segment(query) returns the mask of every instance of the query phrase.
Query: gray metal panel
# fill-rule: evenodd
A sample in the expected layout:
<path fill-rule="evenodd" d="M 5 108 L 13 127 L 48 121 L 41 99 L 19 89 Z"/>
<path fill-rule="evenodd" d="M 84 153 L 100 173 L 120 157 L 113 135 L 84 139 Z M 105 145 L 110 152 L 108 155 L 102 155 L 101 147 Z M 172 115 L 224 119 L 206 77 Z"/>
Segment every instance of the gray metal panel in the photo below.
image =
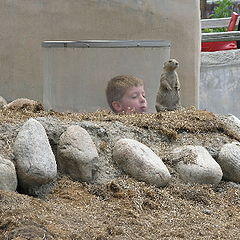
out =
<path fill-rule="evenodd" d="M 231 20 L 231 17 L 227 17 L 229 18 L 222 18 L 206 19 L 202 19 L 201 22 L 201 27 L 202 29 L 207 28 L 215 28 L 224 27 L 228 27 L 229 24 Z M 239 21 L 239 17 L 236 22 L 235 26 L 238 26 Z"/>
<path fill-rule="evenodd" d="M 227 32 L 223 32 L 207 33 L 202 33 L 202 42 L 208 42 L 225 41 L 233 41 L 240 40 L 240 31 L 231 31 Z"/>
<path fill-rule="evenodd" d="M 83 40 L 79 41 L 43 41 L 42 43 L 42 47 L 47 48 L 65 48 L 63 47 L 70 48 L 122 48 L 143 47 L 170 47 L 170 42 L 165 40 L 136 40 Z"/>

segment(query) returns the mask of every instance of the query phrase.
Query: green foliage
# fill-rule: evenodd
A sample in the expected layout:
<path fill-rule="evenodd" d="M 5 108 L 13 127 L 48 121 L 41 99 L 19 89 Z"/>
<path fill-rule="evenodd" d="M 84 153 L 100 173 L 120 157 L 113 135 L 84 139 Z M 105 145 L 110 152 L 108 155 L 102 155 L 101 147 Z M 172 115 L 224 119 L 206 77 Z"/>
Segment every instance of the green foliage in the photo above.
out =
<path fill-rule="evenodd" d="M 220 32 L 226 32 L 227 31 L 227 27 L 224 27 L 220 28 L 207 28 L 202 30 L 203 33 Z"/>
<path fill-rule="evenodd" d="M 218 6 L 214 9 L 214 13 L 210 15 L 210 18 L 221 18 L 230 17 L 232 12 L 233 12 L 233 4 L 232 0 L 220 0 L 216 2 Z"/>
<path fill-rule="evenodd" d="M 221 18 L 230 17 L 232 12 L 233 12 L 233 1 L 231 0 L 220 0 L 216 2 L 218 6 L 214 9 L 214 13 L 210 15 L 210 18 Z M 225 28 L 203 29 L 203 32 L 207 33 L 214 32 L 223 32 L 227 31 L 227 30 L 226 26 Z"/>

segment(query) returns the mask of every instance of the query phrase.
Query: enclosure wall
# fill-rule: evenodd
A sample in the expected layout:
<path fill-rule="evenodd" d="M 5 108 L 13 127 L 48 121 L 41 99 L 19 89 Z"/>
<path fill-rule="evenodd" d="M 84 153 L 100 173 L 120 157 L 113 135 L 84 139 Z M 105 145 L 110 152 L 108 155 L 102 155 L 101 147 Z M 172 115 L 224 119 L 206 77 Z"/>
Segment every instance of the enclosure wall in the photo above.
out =
<path fill-rule="evenodd" d="M 232 114 L 240 118 L 240 78 L 240 50 L 227 50 L 229 51 L 207 52 L 202 53 L 201 67 L 200 94 L 200 108 L 203 109 L 221 114 Z"/>
<path fill-rule="evenodd" d="M 199 61 L 200 33 L 200 12 L 199 0 L 183 0 L 179 1 L 171 0 L 150 0 L 146 1 L 138 0 L 50 0 L 20 0 L 16 1 L 10 0 L 0 0 L 0 16 L 1 20 L 0 33 L 1 40 L 0 51 L 0 81 L 1 85 L 0 90 L 0 95 L 4 97 L 9 101 L 19 97 L 26 97 L 43 101 L 43 51 L 41 47 L 41 42 L 45 40 L 70 40 L 93 39 L 129 39 L 138 40 L 142 39 L 157 40 L 169 40 L 171 43 L 171 57 L 180 61 L 179 75 L 182 86 L 181 94 L 183 105 L 198 105 L 198 99 Z M 163 66 L 160 61 L 156 68 L 157 73 Z"/>
<path fill-rule="evenodd" d="M 117 75 L 128 74 L 144 79 L 145 84 L 145 89 L 149 107 L 149 112 L 155 112 L 155 106 L 156 96 L 159 86 L 159 76 L 162 70 L 158 66 L 168 60 L 170 56 L 170 43 L 165 41 L 152 42 L 148 42 L 149 47 L 141 41 L 101 41 L 101 48 L 95 45 L 99 45 L 99 41 L 73 42 L 69 47 L 67 42 L 62 42 L 62 47 L 59 47 L 59 42 L 55 42 L 48 43 L 44 50 L 45 54 L 44 61 L 44 81 L 43 100 L 45 108 L 48 110 L 52 109 L 56 111 L 79 111 L 84 112 L 95 111 L 99 109 L 109 109 L 106 99 L 105 93 L 105 89 L 109 80 Z M 86 47 L 87 43 L 91 47 Z"/>

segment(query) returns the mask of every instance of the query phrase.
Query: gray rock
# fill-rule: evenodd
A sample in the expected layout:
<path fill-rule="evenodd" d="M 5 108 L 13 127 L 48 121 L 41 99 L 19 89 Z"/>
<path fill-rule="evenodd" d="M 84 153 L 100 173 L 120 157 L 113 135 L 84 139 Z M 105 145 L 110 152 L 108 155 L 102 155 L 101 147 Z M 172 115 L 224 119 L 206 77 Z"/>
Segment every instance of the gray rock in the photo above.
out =
<path fill-rule="evenodd" d="M 0 109 L 4 107 L 6 104 L 7 106 L 7 101 L 1 96 L 0 97 Z"/>
<path fill-rule="evenodd" d="M 229 127 L 229 130 L 234 132 L 238 134 L 240 134 L 240 119 L 235 116 L 231 114 L 223 115 L 215 114 L 219 119 L 219 120 L 223 122 L 228 129 Z"/>
<path fill-rule="evenodd" d="M 141 181 L 160 187 L 167 185 L 171 177 L 169 172 L 167 168 L 160 158 L 149 148 L 145 145 L 135 140 L 131 139 L 119 139 L 116 143 L 113 149 L 113 159 L 119 166 L 122 170 L 134 178 Z"/>
<path fill-rule="evenodd" d="M 210 215 L 214 212 L 211 210 L 207 209 L 203 209 L 202 212 L 203 213 L 207 215 Z"/>
<path fill-rule="evenodd" d="M 15 167 L 13 163 L 9 160 L 5 159 L 0 156 L 0 188 L 1 190 L 12 191 L 16 191 L 17 185 L 17 177 Z"/>
<path fill-rule="evenodd" d="M 18 134 L 14 143 L 14 152 L 16 164 L 16 168 L 20 187 L 27 193 L 34 194 L 34 192 L 37 192 L 38 187 L 42 189 L 42 185 L 47 185 L 53 180 L 54 180 L 57 174 L 57 167 L 54 154 L 53 153 L 47 136 L 44 127 L 36 120 L 31 118 L 23 125 Z"/>
<path fill-rule="evenodd" d="M 4 109 L 17 110 L 23 109 L 27 109 L 31 111 L 36 112 L 43 110 L 44 110 L 43 106 L 41 102 L 25 98 L 18 98 L 4 106 Z"/>
<path fill-rule="evenodd" d="M 235 182 L 240 182 L 240 143 L 238 142 L 232 142 L 234 143 L 229 143 L 224 145 L 221 149 L 217 161 L 220 165 L 222 169 L 223 173 L 223 177 L 226 181 L 227 180 Z"/>
<path fill-rule="evenodd" d="M 239 183 L 231 182 L 227 182 L 227 186 L 229 186 L 231 188 L 236 188 L 240 189 L 240 184 Z"/>
<path fill-rule="evenodd" d="M 98 153 L 95 145 L 91 138 L 91 137 L 85 129 L 77 125 L 73 125 L 67 128 L 67 129 L 60 137 L 57 154 L 57 161 L 59 170 L 63 173 L 69 175 L 72 179 L 82 181 L 91 182 L 95 179 L 98 167 Z"/>
<path fill-rule="evenodd" d="M 227 119 L 239 128 L 240 128 L 240 119 L 235 116 L 231 114 L 228 114 L 227 117 Z"/>
<path fill-rule="evenodd" d="M 221 180 L 223 174 L 221 168 L 217 162 L 216 162 L 205 148 L 201 146 L 193 146 L 190 145 L 186 146 L 177 148 L 173 151 L 173 155 L 177 163 L 176 166 L 176 170 L 179 174 L 181 179 L 185 182 L 189 183 L 208 184 L 218 184 Z"/>

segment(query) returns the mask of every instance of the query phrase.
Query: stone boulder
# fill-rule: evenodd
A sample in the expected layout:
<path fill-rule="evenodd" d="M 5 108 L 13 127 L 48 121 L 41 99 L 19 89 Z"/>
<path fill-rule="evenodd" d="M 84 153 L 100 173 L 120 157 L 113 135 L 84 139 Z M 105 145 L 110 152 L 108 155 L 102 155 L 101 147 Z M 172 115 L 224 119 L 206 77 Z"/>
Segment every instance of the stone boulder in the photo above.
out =
<path fill-rule="evenodd" d="M 0 109 L 2 109 L 6 104 L 7 106 L 7 101 L 1 96 L 0 97 Z"/>
<path fill-rule="evenodd" d="M 59 170 L 64 174 L 69 175 L 72 179 L 81 181 L 90 182 L 94 182 L 98 168 L 98 153 L 96 147 L 89 134 L 85 129 L 77 125 L 73 125 L 68 127 L 66 131 L 61 135 L 58 145 L 57 154 L 57 161 Z"/>
<path fill-rule="evenodd" d="M 30 111 L 37 112 L 43 110 L 44 110 L 43 104 L 38 101 L 33 100 L 25 98 L 20 98 L 11 102 L 4 106 L 4 109 L 17 110 L 25 109 Z"/>
<path fill-rule="evenodd" d="M 228 120 L 232 122 L 232 124 L 236 125 L 239 129 L 240 127 L 240 119 L 235 116 L 231 114 L 228 114 L 227 117 Z"/>
<path fill-rule="evenodd" d="M 115 144 L 113 151 L 113 159 L 124 172 L 136 179 L 147 183 L 155 186 L 162 187 L 167 185 L 171 177 L 169 172 L 167 168 L 160 158 L 149 148 L 145 145 L 135 140 L 131 139 L 119 139 Z"/>
<path fill-rule="evenodd" d="M 226 181 L 227 180 L 235 182 L 240 182 L 240 143 L 238 142 L 234 142 L 226 144 L 221 148 L 217 161 L 221 167 L 223 172 L 223 177 Z"/>
<path fill-rule="evenodd" d="M 33 195 L 42 194 L 37 191 L 44 191 L 43 185 L 46 185 L 46 191 L 47 189 L 47 184 L 54 180 L 57 174 L 57 167 L 54 154 L 53 153 L 47 136 L 44 128 L 39 122 L 34 119 L 30 118 L 21 128 L 18 134 L 14 143 L 14 152 L 16 164 L 16 168 L 20 187 L 27 193 Z"/>
<path fill-rule="evenodd" d="M 16 173 L 15 166 L 10 160 L 4 159 L 4 158 L 0 156 L 0 188 L 1 190 L 12 191 L 16 191 L 17 185 L 17 177 Z"/>
<path fill-rule="evenodd" d="M 223 174 L 221 168 L 217 162 L 213 158 L 205 148 L 201 146 L 193 146 L 190 145 L 177 148 L 173 151 L 173 160 L 176 164 L 176 170 L 179 174 L 180 178 L 187 183 L 210 184 L 217 184 L 221 181 Z"/>

